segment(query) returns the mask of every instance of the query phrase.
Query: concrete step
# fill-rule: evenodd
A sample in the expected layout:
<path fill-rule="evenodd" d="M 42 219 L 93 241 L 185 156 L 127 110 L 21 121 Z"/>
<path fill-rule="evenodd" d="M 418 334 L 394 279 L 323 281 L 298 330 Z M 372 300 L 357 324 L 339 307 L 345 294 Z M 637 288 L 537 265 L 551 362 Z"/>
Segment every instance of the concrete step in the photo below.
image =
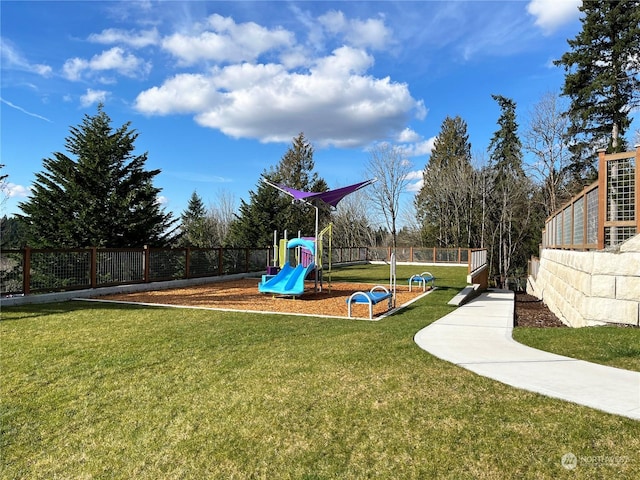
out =
<path fill-rule="evenodd" d="M 456 306 L 460 306 L 464 304 L 474 298 L 480 294 L 480 284 L 472 284 L 474 285 L 469 285 L 462 290 L 454 297 L 448 302 L 449 305 Z"/>

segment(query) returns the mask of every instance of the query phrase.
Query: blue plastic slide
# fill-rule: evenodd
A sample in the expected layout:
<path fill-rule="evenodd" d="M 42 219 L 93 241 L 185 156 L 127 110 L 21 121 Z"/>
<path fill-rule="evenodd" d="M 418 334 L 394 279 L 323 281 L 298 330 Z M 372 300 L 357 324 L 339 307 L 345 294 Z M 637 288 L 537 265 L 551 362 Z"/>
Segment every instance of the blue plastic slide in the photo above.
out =
<path fill-rule="evenodd" d="M 306 268 L 299 264 L 294 268 L 287 262 L 278 274 L 265 282 L 260 282 L 258 286 L 259 292 L 264 293 L 269 293 L 285 295 L 302 295 L 304 292 L 304 283 L 305 279 L 310 272 L 315 269 L 315 263 L 310 263 Z"/>

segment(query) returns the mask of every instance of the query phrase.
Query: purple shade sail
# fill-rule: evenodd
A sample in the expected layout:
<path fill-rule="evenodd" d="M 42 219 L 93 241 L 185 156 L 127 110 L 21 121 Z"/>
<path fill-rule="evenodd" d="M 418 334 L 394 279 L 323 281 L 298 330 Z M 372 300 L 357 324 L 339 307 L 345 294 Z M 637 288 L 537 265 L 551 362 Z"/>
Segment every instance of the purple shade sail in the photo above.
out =
<path fill-rule="evenodd" d="M 314 200 L 318 200 L 326 204 L 336 208 L 338 203 L 345 197 L 350 194 L 375 182 L 375 179 L 368 180 L 355 184 L 323 192 L 304 192 L 279 184 L 273 183 L 263 178 L 264 182 L 284 192 L 291 196 L 296 200 L 304 201 L 310 203 Z"/>

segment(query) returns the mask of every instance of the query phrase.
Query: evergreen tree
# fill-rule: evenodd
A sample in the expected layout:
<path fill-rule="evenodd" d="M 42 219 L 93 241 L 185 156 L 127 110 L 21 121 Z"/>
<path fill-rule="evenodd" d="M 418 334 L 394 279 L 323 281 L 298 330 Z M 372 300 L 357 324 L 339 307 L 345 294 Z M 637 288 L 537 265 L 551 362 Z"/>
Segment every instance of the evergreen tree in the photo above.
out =
<path fill-rule="evenodd" d="M 524 266 L 530 254 L 524 247 L 525 240 L 532 235 L 532 184 L 523 171 L 522 158 L 522 147 L 518 134 L 518 125 L 516 119 L 516 104 L 513 100 L 497 95 L 491 95 L 500 105 L 501 113 L 497 123 L 499 127 L 492 138 L 489 147 L 493 184 L 490 195 L 491 199 L 489 219 L 492 224 L 491 261 L 493 270 L 498 273 L 503 282 L 518 269 Z"/>
<path fill-rule="evenodd" d="M 194 191 L 191 196 L 186 210 L 181 215 L 180 237 L 178 244 L 182 246 L 188 246 L 205 248 L 209 248 L 221 245 L 217 239 L 212 217 L 208 214 L 201 197 Z"/>
<path fill-rule="evenodd" d="M 468 247 L 472 241 L 472 235 L 475 228 L 472 219 L 474 192 L 474 179 L 475 173 L 471 165 L 471 146 L 467 132 L 466 122 L 458 116 L 454 118 L 448 117 L 443 121 L 440 132 L 435 141 L 431 155 L 423 173 L 423 185 L 415 200 L 416 211 L 423 229 L 423 240 L 425 244 L 443 247 Z"/>
<path fill-rule="evenodd" d="M 8 218 L 5 214 L 0 220 L 0 250 L 13 249 L 18 249 L 23 247 L 27 244 L 26 233 L 24 230 L 24 225 L 14 216 Z"/>
<path fill-rule="evenodd" d="M 626 147 L 623 137 L 631 122 L 630 112 L 640 104 L 640 0 L 591 1 L 583 1 L 579 9 L 585 15 L 581 18 L 582 30 L 574 39 L 567 40 L 571 49 L 554 63 L 563 66 L 566 72 L 563 94 L 570 97 L 569 115 L 571 122 L 569 130 L 572 141 L 573 161 L 571 167 L 573 175 L 590 181 L 596 174 L 594 149 L 606 146 L 610 153 L 623 151 Z"/>
<path fill-rule="evenodd" d="M 291 197 L 264 182 L 260 181 L 255 192 L 249 191 L 249 202 L 241 201 L 238 218 L 231 225 L 229 236 L 229 243 L 235 246 L 252 247 L 267 247 L 273 243 L 273 233 L 276 229 L 281 233 L 287 229 L 289 238 L 293 238 L 300 231 L 303 236 L 311 236 L 315 234 L 315 209 L 308 205 L 300 202 L 293 203 Z M 292 145 L 282 158 L 277 167 L 263 172 L 263 177 L 272 182 L 282 184 L 295 189 L 305 191 L 320 192 L 328 190 L 327 183 L 314 172 L 313 149 L 301 132 L 293 141 Z M 320 206 L 320 225 L 326 223 L 329 217 L 329 210 Z"/>
<path fill-rule="evenodd" d="M 19 205 L 24 214 L 18 216 L 27 226 L 30 246 L 39 247 L 139 247 L 145 245 L 166 245 L 169 240 L 169 230 L 174 222 L 171 214 L 163 211 L 158 202 L 159 189 L 153 186 L 153 179 L 161 170 L 144 170 L 148 154 L 134 155 L 134 144 L 139 134 L 130 129 L 130 122 L 115 130 L 111 126 L 111 120 L 100 104 L 96 116 L 86 115 L 81 125 L 71 128 L 65 144 L 67 151 L 77 158 L 73 159 L 61 152 L 54 153 L 53 158 L 43 159 L 44 172 L 37 173 L 31 197 Z"/>

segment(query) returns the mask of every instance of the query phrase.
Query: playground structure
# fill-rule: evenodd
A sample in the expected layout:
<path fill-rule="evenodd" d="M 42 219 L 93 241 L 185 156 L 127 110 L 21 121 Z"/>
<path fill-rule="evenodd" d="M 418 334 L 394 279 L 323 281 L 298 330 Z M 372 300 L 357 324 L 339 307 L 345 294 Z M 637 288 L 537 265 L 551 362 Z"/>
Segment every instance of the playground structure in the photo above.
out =
<path fill-rule="evenodd" d="M 274 233 L 274 251 L 280 251 L 280 270 L 273 275 L 265 275 L 258 286 L 259 292 L 290 296 L 294 297 L 304 293 L 304 282 L 307 277 L 314 273 L 315 285 L 314 291 L 319 291 L 318 283 L 322 289 L 322 238 L 327 232 L 329 236 L 329 257 L 328 266 L 330 286 L 331 256 L 331 224 L 321 231 L 319 229 L 319 206 L 323 205 L 335 210 L 339 202 L 346 196 L 375 182 L 375 179 L 324 192 L 304 192 L 279 184 L 271 182 L 263 177 L 264 182 L 292 197 L 294 202 L 299 201 L 312 206 L 315 210 L 315 235 L 311 238 L 298 238 L 288 241 L 285 233 L 284 248 L 278 248 L 277 232 Z M 290 250 L 298 248 L 297 258 L 299 262 L 294 268 L 290 260 Z M 274 268 L 277 261 L 274 254 Z"/>
<path fill-rule="evenodd" d="M 305 286 L 304 284 L 305 280 L 310 273 L 316 270 L 317 266 L 314 260 L 316 251 L 316 242 L 309 239 L 300 238 L 296 238 L 286 242 L 286 260 L 277 274 L 273 275 L 264 275 L 262 281 L 258 286 L 259 292 L 294 296 L 303 294 Z M 298 257 L 302 257 L 302 252 L 308 252 L 306 261 L 301 261 L 294 267 L 290 264 L 289 257 L 291 249 L 299 249 L 300 253 Z"/>
<path fill-rule="evenodd" d="M 264 281 L 276 275 L 284 268 L 287 263 L 293 265 L 302 264 L 305 268 L 313 261 L 316 266 L 316 272 L 319 278 L 319 290 L 322 292 L 325 268 L 326 267 L 328 278 L 329 290 L 331 287 L 332 249 L 332 229 L 333 225 L 331 223 L 320 232 L 317 240 L 313 237 L 302 237 L 299 231 L 297 239 L 301 239 L 312 243 L 317 251 L 314 256 L 313 249 L 307 247 L 306 242 L 300 243 L 290 243 L 287 230 L 284 231 L 284 238 L 278 239 L 278 230 L 274 231 L 273 250 L 272 264 L 267 266 L 267 275 L 262 277 Z M 296 254 L 292 259 L 292 253 Z M 326 265 L 324 261 L 326 253 Z"/>

